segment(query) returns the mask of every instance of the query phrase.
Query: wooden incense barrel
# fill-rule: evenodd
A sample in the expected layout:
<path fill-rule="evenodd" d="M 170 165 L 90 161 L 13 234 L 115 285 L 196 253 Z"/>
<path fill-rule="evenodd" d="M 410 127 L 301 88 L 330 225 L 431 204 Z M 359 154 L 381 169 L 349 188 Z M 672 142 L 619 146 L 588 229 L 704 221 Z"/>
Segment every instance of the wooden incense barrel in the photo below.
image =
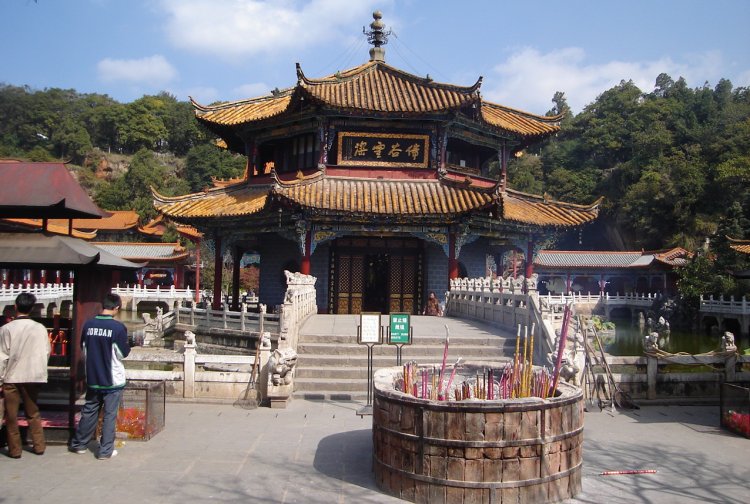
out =
<path fill-rule="evenodd" d="M 380 490 L 405 500 L 421 503 L 506 502 L 557 502 L 575 496 L 581 489 L 583 426 L 583 398 L 581 390 L 565 383 L 559 384 L 557 396 L 551 399 L 474 400 L 449 402 L 418 399 L 395 390 L 394 384 L 401 371 L 401 367 L 380 369 L 376 372 L 373 411 L 373 451 L 376 482 Z"/>

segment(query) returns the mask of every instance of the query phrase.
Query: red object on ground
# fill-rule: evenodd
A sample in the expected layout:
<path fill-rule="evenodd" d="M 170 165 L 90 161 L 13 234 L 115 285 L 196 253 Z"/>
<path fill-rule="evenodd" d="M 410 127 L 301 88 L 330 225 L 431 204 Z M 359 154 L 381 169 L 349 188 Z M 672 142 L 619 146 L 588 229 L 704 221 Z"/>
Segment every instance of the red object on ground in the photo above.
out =
<path fill-rule="evenodd" d="M 648 469 L 641 470 L 631 470 L 609 471 L 605 471 L 599 474 L 603 476 L 616 475 L 624 475 L 647 474 L 655 474 L 658 470 Z"/>

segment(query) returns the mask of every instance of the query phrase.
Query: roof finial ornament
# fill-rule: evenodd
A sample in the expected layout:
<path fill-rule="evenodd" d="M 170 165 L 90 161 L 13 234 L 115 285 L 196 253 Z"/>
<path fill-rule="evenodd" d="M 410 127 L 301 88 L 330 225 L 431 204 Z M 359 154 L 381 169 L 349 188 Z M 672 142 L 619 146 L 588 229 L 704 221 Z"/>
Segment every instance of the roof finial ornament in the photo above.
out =
<path fill-rule="evenodd" d="M 388 42 L 388 36 L 391 35 L 391 29 L 385 31 L 385 24 L 381 21 L 382 17 L 382 11 L 376 11 L 372 13 L 374 20 L 370 25 L 371 31 L 367 32 L 363 26 L 363 33 L 368 37 L 368 42 L 374 46 L 369 52 L 370 54 L 370 61 L 376 61 L 385 62 L 385 50 L 381 47 Z"/>

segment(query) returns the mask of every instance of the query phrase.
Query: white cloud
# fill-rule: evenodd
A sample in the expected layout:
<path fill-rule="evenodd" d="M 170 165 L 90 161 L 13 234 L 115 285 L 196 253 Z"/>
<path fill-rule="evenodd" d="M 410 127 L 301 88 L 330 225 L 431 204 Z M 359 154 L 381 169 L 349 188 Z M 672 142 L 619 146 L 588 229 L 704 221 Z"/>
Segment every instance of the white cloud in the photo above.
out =
<path fill-rule="evenodd" d="M 194 86 L 185 89 L 181 89 L 177 91 L 170 91 L 180 100 L 186 100 L 191 97 L 202 105 L 207 105 L 219 100 L 223 100 L 226 98 L 221 97 L 218 89 L 210 86 Z"/>
<path fill-rule="evenodd" d="M 162 0 L 161 7 L 167 14 L 166 32 L 172 44 L 187 50 L 211 54 L 228 59 L 263 53 L 274 53 L 292 50 L 297 54 L 304 48 L 340 37 L 342 33 L 350 33 L 352 28 L 367 22 L 374 7 L 378 5 L 376 0 L 280 0 L 276 1 L 252 0 Z"/>
<path fill-rule="evenodd" d="M 104 82 L 125 82 L 133 84 L 145 84 L 153 86 L 161 86 L 175 79 L 178 74 L 177 70 L 161 55 L 154 55 L 154 56 L 138 59 L 130 59 L 128 60 L 107 58 L 99 62 L 97 66 L 99 79 Z"/>
<path fill-rule="evenodd" d="M 234 88 L 232 91 L 232 95 L 237 99 L 251 98 L 269 94 L 272 88 L 266 84 L 261 82 L 262 83 L 254 83 L 244 84 Z"/>
<path fill-rule="evenodd" d="M 678 63 L 667 57 L 653 61 L 637 62 L 612 61 L 599 64 L 587 63 L 585 51 L 574 46 L 544 53 L 532 48 L 523 48 L 513 53 L 503 62 L 494 67 L 493 72 L 482 87 L 483 95 L 489 100 L 542 115 L 553 106 L 551 100 L 557 90 L 564 92 L 569 105 L 576 114 L 596 99 L 598 95 L 616 85 L 622 80 L 632 80 L 643 92 L 651 92 L 656 78 L 660 73 L 668 73 L 675 81 L 682 75 L 691 87 L 702 86 L 705 81 L 716 83 L 721 76 L 724 67 L 721 54 L 715 51 L 686 56 L 686 63 Z"/>

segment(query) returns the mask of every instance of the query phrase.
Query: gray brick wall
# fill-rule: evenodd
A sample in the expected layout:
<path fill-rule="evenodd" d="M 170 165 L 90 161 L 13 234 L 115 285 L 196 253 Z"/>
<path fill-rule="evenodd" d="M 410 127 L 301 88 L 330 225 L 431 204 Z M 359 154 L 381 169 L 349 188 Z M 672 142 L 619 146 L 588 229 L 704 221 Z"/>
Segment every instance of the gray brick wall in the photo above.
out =
<path fill-rule="evenodd" d="M 268 305 L 269 311 L 276 305 L 282 303 L 286 289 L 286 281 L 283 271 L 285 267 L 294 265 L 295 271 L 299 271 L 301 255 L 299 245 L 294 241 L 288 240 L 277 235 L 268 234 L 263 236 L 257 249 L 261 256 L 260 285 L 260 301 Z"/>
<path fill-rule="evenodd" d="M 486 258 L 489 248 L 486 239 L 481 238 L 473 242 L 462 247 L 458 260 L 465 267 L 468 278 L 486 277 Z"/>
<path fill-rule="evenodd" d="M 329 243 L 325 243 L 317 246 L 311 257 L 311 275 L 317 278 L 315 285 L 316 291 L 316 302 L 319 312 L 326 312 L 328 307 L 329 277 L 330 247 Z"/>
<path fill-rule="evenodd" d="M 449 289 L 448 272 L 448 259 L 443 250 L 443 248 L 432 242 L 425 242 L 424 247 L 424 265 L 425 278 L 423 296 L 423 303 L 430 291 L 435 291 L 437 297 L 442 300 L 444 293 Z"/>

